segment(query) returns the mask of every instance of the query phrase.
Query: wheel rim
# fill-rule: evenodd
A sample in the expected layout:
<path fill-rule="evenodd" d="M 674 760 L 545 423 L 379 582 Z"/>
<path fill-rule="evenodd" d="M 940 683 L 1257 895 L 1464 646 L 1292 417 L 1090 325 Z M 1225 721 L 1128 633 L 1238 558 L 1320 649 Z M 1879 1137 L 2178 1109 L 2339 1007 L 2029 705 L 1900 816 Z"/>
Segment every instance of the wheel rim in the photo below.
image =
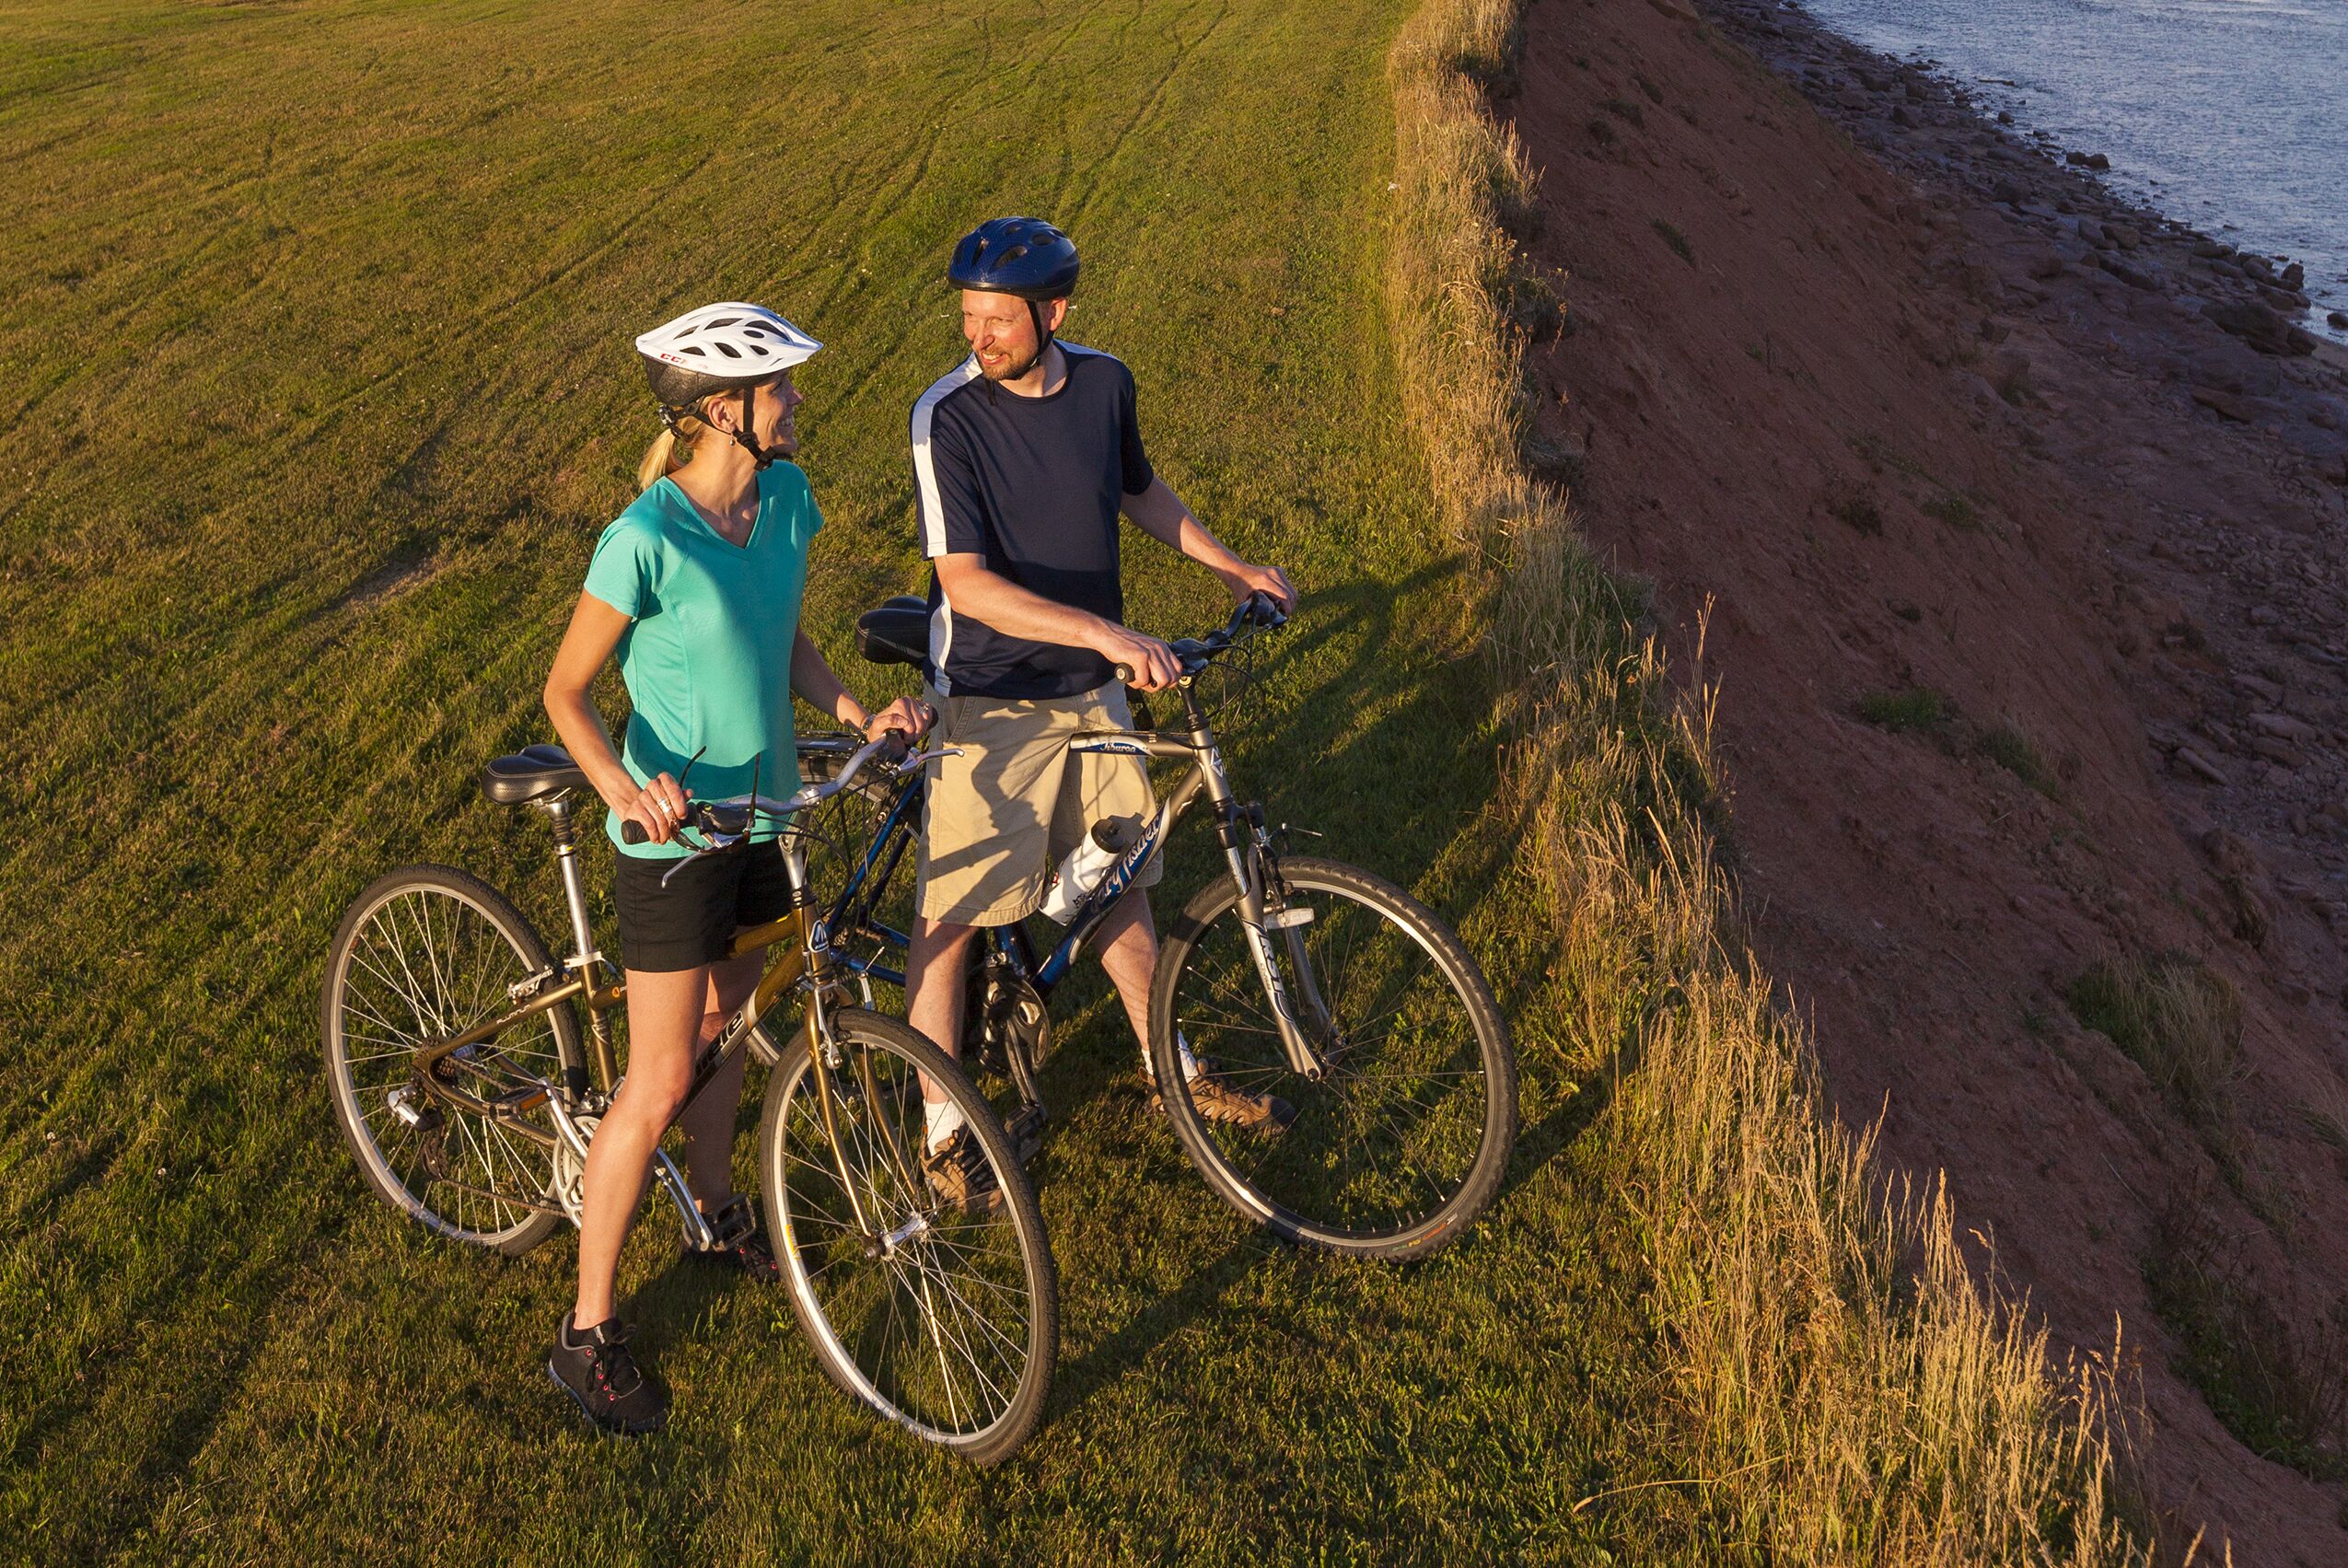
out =
<path fill-rule="evenodd" d="M 494 1016 L 512 1005 L 506 990 L 536 967 L 487 908 L 455 890 L 429 885 L 392 889 L 358 918 L 339 958 L 332 1008 L 333 1089 L 360 1156 L 384 1196 L 431 1228 L 460 1240 L 494 1245 L 541 1220 L 529 1202 L 542 1201 L 552 1185 L 552 1146 L 506 1123 L 456 1110 L 433 1095 L 411 1065 L 415 1048 Z M 445 1067 L 446 1079 L 485 1099 L 530 1079 L 560 1081 L 560 1060 L 552 1024 L 541 1014 L 489 1042 L 465 1048 Z M 426 1114 L 424 1125 L 410 1125 L 394 1109 L 399 1099 Z"/>
<path fill-rule="evenodd" d="M 1398 1237 L 1433 1223 L 1466 1187 L 1485 1141 L 1494 1094 L 1469 997 L 1445 954 L 1402 918 L 1351 889 L 1291 877 L 1288 905 L 1311 911 L 1310 923 L 1269 934 L 1284 986 L 1327 1071 L 1318 1084 L 1292 1071 L 1236 904 L 1218 912 L 1200 934 L 1175 982 L 1172 1011 L 1177 1031 L 1222 1085 L 1247 1094 L 1276 1096 L 1296 1111 L 1286 1132 L 1273 1134 L 1212 1119 L 1213 1093 L 1186 1085 L 1198 1135 L 1259 1211 L 1315 1231 L 1363 1240 Z M 1301 974 L 1308 972 L 1324 1009 L 1311 1009 Z"/>
<path fill-rule="evenodd" d="M 1036 1303 L 1013 1204 L 977 1217 L 941 1210 L 917 1167 L 924 1121 L 918 1074 L 910 1059 L 878 1042 L 848 1042 L 834 1078 L 834 1110 L 857 1203 L 880 1230 L 901 1236 L 885 1256 L 875 1256 L 857 1225 L 822 1126 L 811 1059 L 801 1055 L 785 1086 L 766 1182 L 777 1206 L 786 1273 L 807 1313 L 819 1350 L 862 1400 L 926 1440 L 952 1445 L 980 1444 L 1010 1416 L 1032 1362 Z M 862 1088 L 858 1055 L 869 1063 L 874 1093 Z"/>

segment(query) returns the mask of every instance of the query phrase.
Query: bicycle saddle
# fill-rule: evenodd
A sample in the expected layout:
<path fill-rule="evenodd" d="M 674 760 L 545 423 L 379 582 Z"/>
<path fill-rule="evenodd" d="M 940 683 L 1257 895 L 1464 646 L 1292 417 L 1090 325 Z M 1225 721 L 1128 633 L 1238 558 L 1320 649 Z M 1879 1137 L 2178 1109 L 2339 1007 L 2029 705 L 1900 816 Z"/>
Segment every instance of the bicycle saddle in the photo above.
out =
<path fill-rule="evenodd" d="M 903 664 L 918 667 L 924 662 L 928 640 L 929 608 L 924 598 L 909 595 L 895 596 L 859 617 L 855 633 L 856 649 L 867 661 L 878 664 Z"/>
<path fill-rule="evenodd" d="M 508 806 L 538 803 L 565 791 L 589 789 L 587 777 L 561 747 L 541 743 L 525 748 L 521 752 L 494 759 L 483 768 L 479 781 L 483 793 L 492 802 Z"/>

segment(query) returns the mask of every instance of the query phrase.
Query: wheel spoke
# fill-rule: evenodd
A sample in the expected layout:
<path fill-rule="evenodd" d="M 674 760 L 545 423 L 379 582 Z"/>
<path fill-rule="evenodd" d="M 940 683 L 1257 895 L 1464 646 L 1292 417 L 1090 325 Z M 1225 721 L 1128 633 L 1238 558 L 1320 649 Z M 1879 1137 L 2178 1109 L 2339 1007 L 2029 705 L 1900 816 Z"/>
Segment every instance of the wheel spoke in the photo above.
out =
<path fill-rule="evenodd" d="M 449 1174 L 436 1176 L 426 1164 L 427 1138 L 390 1113 L 389 1092 L 405 1083 L 417 1046 L 491 1016 L 511 983 L 541 966 L 529 958 L 527 928 L 501 900 L 488 905 L 440 880 L 426 878 L 391 887 L 357 920 L 329 972 L 338 975 L 329 1033 L 335 1099 L 378 1185 L 447 1233 L 466 1240 L 498 1242 L 544 1225 L 545 1218 L 529 1205 L 553 1189 L 554 1132 L 532 1112 L 527 1123 L 466 1110 L 437 1094 L 420 1098 L 416 1108 L 437 1121 L 431 1160 Z M 489 1100 L 558 1077 L 561 1035 L 552 1014 L 517 1026 L 504 1042 L 479 1044 L 447 1064 L 465 1091 Z"/>
<path fill-rule="evenodd" d="M 1368 1237 L 1415 1227 L 1449 1206 L 1479 1166 L 1493 1089 L 1474 1001 L 1436 946 L 1413 924 L 1427 917 L 1354 885 L 1369 878 L 1319 863 L 1291 862 L 1288 902 L 1312 914 L 1273 945 L 1282 980 L 1309 1030 L 1307 996 L 1317 995 L 1328 1032 L 1315 1040 L 1331 1068 L 1318 1082 L 1294 1074 L 1232 892 L 1179 957 L 1172 1017 L 1226 1086 L 1241 1093 L 1277 1095 L 1296 1109 L 1295 1121 L 1276 1138 L 1227 1123 L 1199 1121 L 1206 1148 L 1229 1177 L 1275 1209 L 1337 1234 Z"/>
<path fill-rule="evenodd" d="M 817 1105 L 813 1063 L 802 1053 L 772 1092 L 782 1097 L 762 1159 L 779 1191 L 791 1286 L 823 1329 L 816 1342 L 866 1400 L 924 1429 L 968 1438 L 991 1430 L 1011 1411 L 1032 1368 L 1036 1307 L 1017 1223 L 1006 1211 L 970 1216 L 940 1209 L 912 1159 L 924 1135 L 919 1066 L 887 1034 L 845 1038 L 843 1067 L 832 1076 L 834 1120 L 849 1180 L 844 1188 Z M 851 1190 L 877 1232 L 901 1228 L 920 1215 L 927 1221 L 885 1253 L 856 1229 L 846 1200 Z"/>

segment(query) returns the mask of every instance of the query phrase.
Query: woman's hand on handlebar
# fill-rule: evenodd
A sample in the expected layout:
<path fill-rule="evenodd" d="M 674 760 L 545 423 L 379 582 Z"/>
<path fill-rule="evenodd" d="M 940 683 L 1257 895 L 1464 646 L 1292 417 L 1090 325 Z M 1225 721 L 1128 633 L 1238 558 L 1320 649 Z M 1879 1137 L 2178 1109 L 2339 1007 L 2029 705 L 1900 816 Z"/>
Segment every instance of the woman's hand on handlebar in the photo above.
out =
<path fill-rule="evenodd" d="M 674 838 L 684 819 L 688 800 L 678 780 L 665 771 L 640 789 L 634 798 L 620 808 L 620 816 L 641 828 L 645 842 L 667 843 Z M 624 837 L 635 842 L 634 836 L 622 830 Z"/>

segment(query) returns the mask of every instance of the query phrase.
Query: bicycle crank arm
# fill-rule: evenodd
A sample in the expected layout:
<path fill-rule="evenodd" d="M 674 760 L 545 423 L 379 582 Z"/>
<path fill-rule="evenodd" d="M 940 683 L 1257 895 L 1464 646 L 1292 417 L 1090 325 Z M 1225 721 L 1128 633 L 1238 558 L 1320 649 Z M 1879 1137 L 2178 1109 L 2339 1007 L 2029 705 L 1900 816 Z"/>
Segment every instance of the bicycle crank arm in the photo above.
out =
<path fill-rule="evenodd" d="M 711 1250 L 716 1244 L 716 1237 L 692 1198 L 683 1177 L 665 1150 L 655 1150 L 661 1186 L 678 1209 L 686 1234 L 687 1245 L 695 1250 Z"/>

